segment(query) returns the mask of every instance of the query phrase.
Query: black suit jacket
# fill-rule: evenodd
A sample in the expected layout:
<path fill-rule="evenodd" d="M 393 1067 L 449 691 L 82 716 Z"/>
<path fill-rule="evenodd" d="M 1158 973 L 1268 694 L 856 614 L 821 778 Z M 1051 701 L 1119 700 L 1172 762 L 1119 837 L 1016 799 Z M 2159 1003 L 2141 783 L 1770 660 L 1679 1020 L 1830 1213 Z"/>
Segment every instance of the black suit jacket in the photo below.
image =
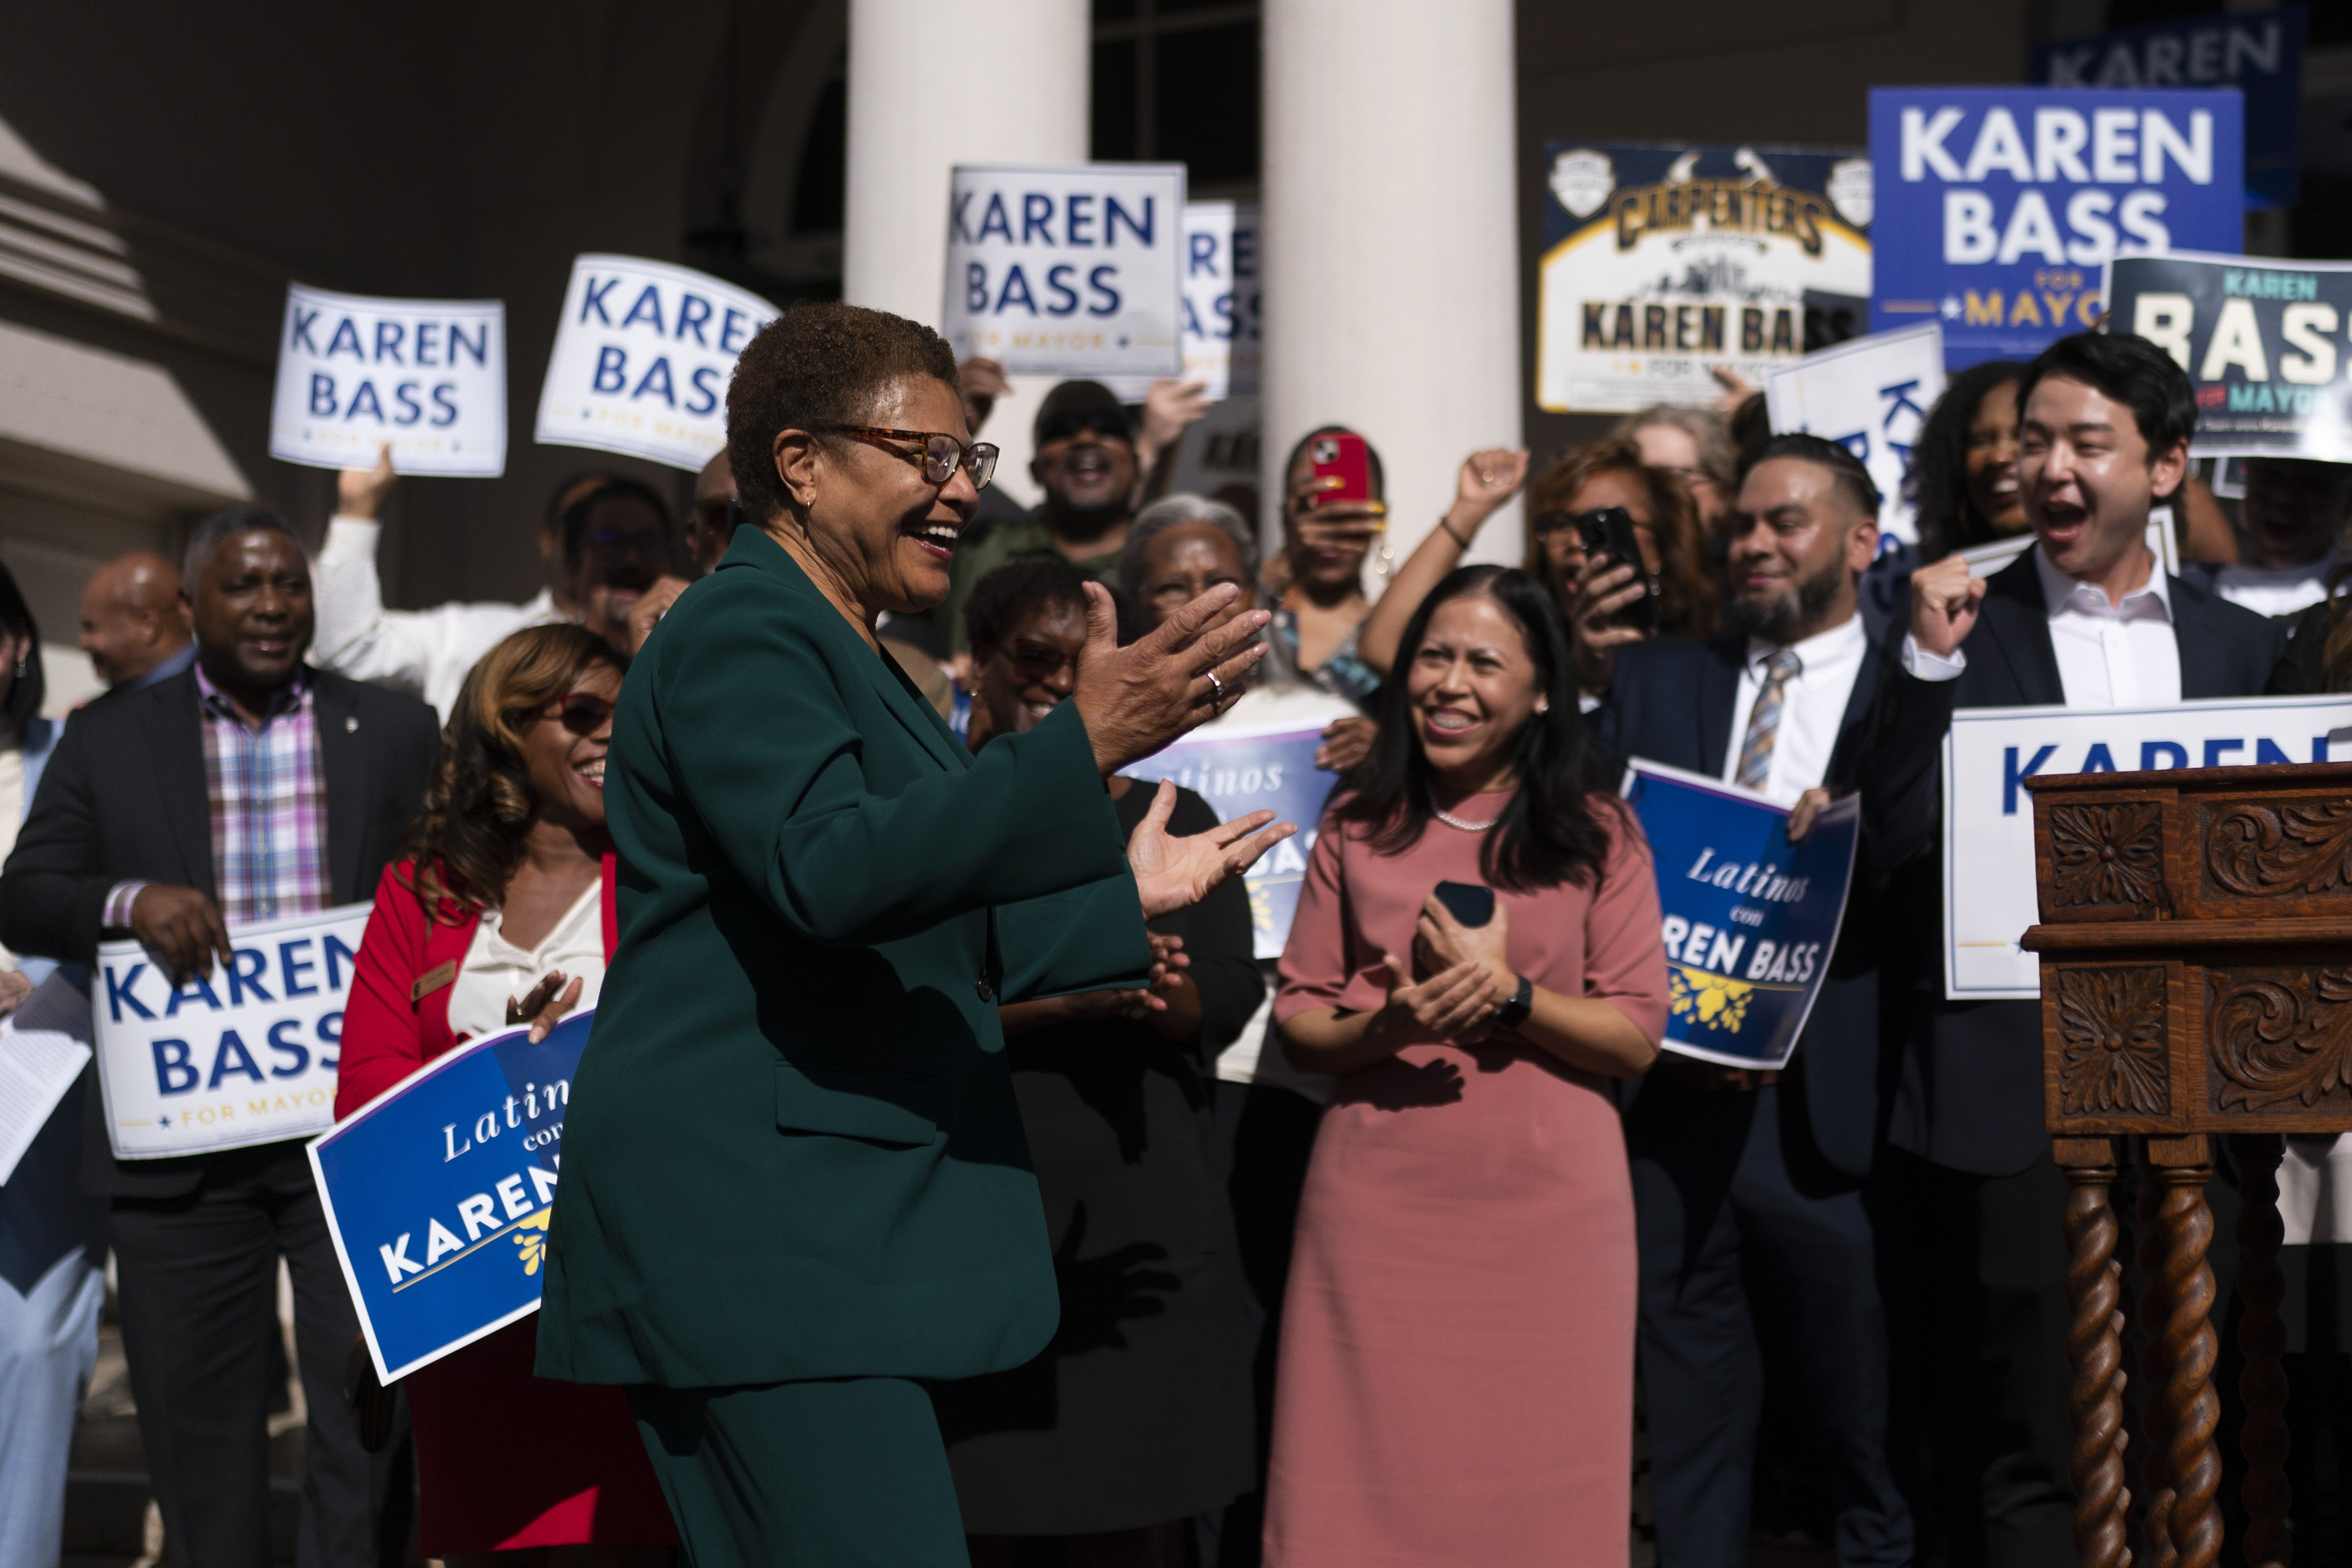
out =
<path fill-rule="evenodd" d="M 1814 1142 L 1832 1165 L 1853 1176 L 1867 1175 L 1883 1130 L 1894 1076 L 1894 1060 L 1882 1049 L 1874 881 L 1866 841 L 1856 867 L 1838 945 L 1790 1070 L 1799 1077 Z M 1719 778 L 1727 763 L 1747 639 L 1744 634 L 1727 631 L 1707 641 L 1663 637 L 1621 652 L 1608 700 L 1596 716 L 1599 738 L 1622 753 Z M 1871 638 L 1848 702 L 1823 783 L 1836 793 L 1852 788 L 1876 679 L 1876 638 Z"/>
<path fill-rule="evenodd" d="M 1894 1143 L 1942 1166 L 1985 1176 L 2021 1173 L 2046 1152 L 2039 1005 L 2031 1001 L 1948 1002 L 1943 996 L 1941 752 L 1956 709 L 2061 704 L 2065 700 L 2035 554 L 2031 550 L 1990 579 L 1978 620 L 1962 645 L 1967 668 L 1956 679 L 1939 682 L 1914 679 L 1901 666 L 1902 636 L 1891 636 L 1882 652 L 1878 696 L 1860 763 L 1865 829 L 1883 865 L 1895 870 L 1886 909 L 1887 984 L 1907 993 L 1900 1013 L 1906 1049 L 1888 1135 Z M 2284 647 L 2280 626 L 2173 576 L 2169 591 L 2184 700 L 2262 694 Z"/>
<path fill-rule="evenodd" d="M 20 952 L 85 964 L 94 961 L 106 895 L 119 882 L 138 879 L 197 888 L 217 897 L 196 682 L 193 669 L 151 687 L 109 693 L 74 716 L 43 775 L 32 809 L 0 876 L 0 943 Z M 367 900 L 422 802 L 438 740 L 433 710 L 414 698 L 312 669 L 313 701 L 326 800 L 326 859 L 331 904 Z M 208 1163 L 229 1160 L 240 1166 L 292 1144 L 177 1159 L 115 1162 L 104 1132 L 101 1096 L 88 1093 L 83 1182 L 92 1191 L 127 1196 L 172 1197 L 195 1189 Z"/>

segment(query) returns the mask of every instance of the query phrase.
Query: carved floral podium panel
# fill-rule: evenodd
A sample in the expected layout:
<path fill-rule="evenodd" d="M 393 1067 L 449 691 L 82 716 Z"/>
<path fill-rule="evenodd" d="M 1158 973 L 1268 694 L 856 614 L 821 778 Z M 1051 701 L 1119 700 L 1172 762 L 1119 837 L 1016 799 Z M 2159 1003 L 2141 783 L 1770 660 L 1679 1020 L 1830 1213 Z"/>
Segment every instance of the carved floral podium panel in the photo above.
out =
<path fill-rule="evenodd" d="M 2352 764 L 2306 764 L 2032 778 L 2040 921 L 2023 940 L 2041 958 L 2045 1110 L 2058 1161 L 2072 1184 L 2067 1216 L 2076 1544 L 2084 1568 L 2117 1568 L 2131 1560 L 2136 1519 L 2141 1568 L 2210 1568 L 2221 1552 L 2215 1282 L 2206 1258 L 2213 1225 L 2204 1194 L 2216 1136 L 2226 1136 L 2239 1174 L 2245 1527 L 2242 1561 L 2255 1568 L 2290 1563 L 2276 1176 L 2285 1132 L 2352 1130 Z M 2135 1304 L 2147 1346 L 2136 1369 L 2123 1366 L 2124 1275 L 2111 1197 L 2123 1135 L 2140 1136 Z M 2126 1442 L 2126 1372 L 2141 1379 L 2140 1437 Z"/>

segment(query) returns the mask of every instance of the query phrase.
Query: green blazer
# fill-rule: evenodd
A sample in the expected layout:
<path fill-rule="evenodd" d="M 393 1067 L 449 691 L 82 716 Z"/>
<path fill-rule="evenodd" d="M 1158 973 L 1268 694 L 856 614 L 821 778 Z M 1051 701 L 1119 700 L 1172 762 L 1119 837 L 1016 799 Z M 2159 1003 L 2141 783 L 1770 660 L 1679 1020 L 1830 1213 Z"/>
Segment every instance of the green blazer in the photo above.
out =
<path fill-rule="evenodd" d="M 1017 1366 L 1044 1348 L 1057 1324 L 1056 1289 L 1044 1219 L 1003 1052 L 999 1002 L 1143 982 L 1150 947 L 1117 820 L 1074 704 L 972 757 L 891 661 L 871 650 L 772 538 L 746 527 L 714 574 L 682 595 L 635 662 L 621 697 L 607 769 L 606 805 L 618 855 L 619 942 L 570 1098 L 538 1334 L 538 1373 L 564 1381 L 696 1387 L 861 1375 L 961 1377 Z"/>

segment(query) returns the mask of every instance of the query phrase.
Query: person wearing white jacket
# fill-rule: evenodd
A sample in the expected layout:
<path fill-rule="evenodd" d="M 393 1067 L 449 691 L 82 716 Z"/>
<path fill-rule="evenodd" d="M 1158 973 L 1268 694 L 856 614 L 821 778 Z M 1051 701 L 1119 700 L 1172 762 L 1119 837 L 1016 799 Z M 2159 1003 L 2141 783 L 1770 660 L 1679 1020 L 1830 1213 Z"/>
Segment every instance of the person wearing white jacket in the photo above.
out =
<path fill-rule="evenodd" d="M 372 470 L 345 470 L 338 479 L 338 506 L 315 569 L 316 663 L 331 671 L 421 696 L 445 721 L 466 677 L 481 655 L 517 629 L 557 622 L 579 622 L 625 650 L 631 647 L 628 615 L 642 597 L 673 579 L 678 543 L 668 506 L 651 487 L 626 476 L 599 471 L 568 479 L 552 498 L 538 539 L 548 585 L 524 604 L 454 602 L 418 611 L 386 609 L 376 562 L 382 507 L 397 481 L 387 457 Z"/>

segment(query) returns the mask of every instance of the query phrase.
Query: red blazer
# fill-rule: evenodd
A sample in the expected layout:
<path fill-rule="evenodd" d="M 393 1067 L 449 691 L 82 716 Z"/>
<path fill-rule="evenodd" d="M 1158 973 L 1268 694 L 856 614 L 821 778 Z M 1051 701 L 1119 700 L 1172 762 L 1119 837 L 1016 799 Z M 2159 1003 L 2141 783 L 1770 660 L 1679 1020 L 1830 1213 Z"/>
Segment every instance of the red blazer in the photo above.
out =
<path fill-rule="evenodd" d="M 414 863 L 404 860 L 385 868 L 359 952 L 342 1026 L 334 1115 L 341 1121 L 458 1043 L 447 1017 L 453 983 L 479 925 L 478 912 L 456 924 L 429 920 L 413 888 Z M 602 903 L 604 948 L 608 963 L 617 944 L 614 856 L 609 850 L 602 859 Z M 417 982 L 429 975 L 438 983 L 418 996 Z"/>

